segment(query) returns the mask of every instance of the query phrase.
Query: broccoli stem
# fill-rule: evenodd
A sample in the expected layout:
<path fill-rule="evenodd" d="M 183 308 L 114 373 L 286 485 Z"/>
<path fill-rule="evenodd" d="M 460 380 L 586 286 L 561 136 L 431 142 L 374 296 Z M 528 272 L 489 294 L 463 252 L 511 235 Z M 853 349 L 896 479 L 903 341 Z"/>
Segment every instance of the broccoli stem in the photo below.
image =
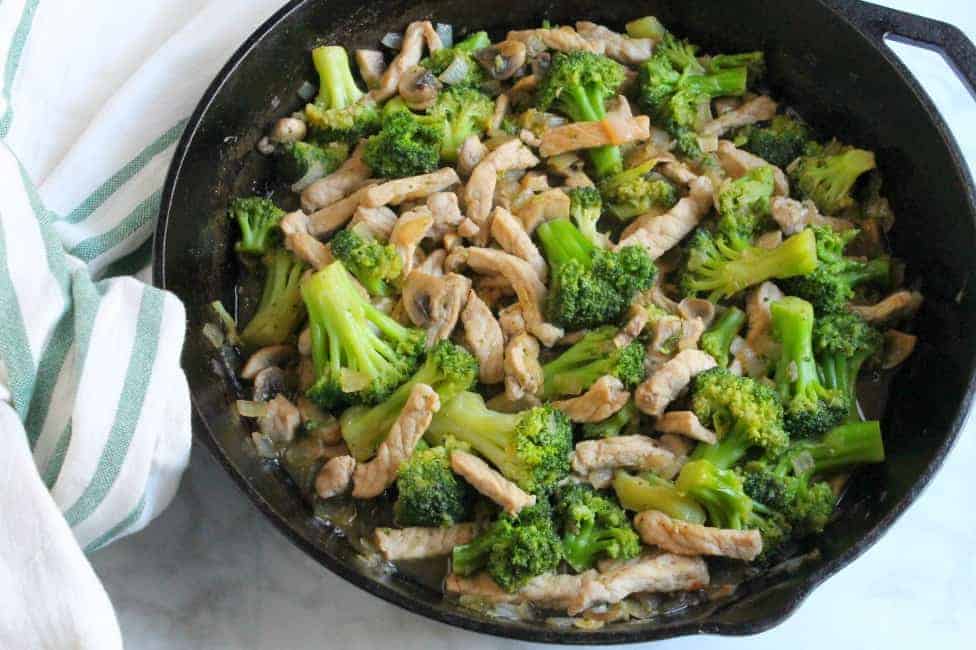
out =
<path fill-rule="evenodd" d="M 685 88 L 708 95 L 710 97 L 717 97 L 733 95 L 742 95 L 747 89 L 747 67 L 737 67 L 722 70 L 706 75 L 690 75 L 685 78 Z"/>
<path fill-rule="evenodd" d="M 879 421 L 866 421 L 842 424 L 829 431 L 820 442 L 804 447 L 813 459 L 813 474 L 827 473 L 849 468 L 856 465 L 868 463 L 881 463 L 886 459 Z"/>
<path fill-rule="evenodd" d="M 510 453 L 508 449 L 512 434 L 521 419 L 521 414 L 509 414 L 489 410 L 479 394 L 466 392 L 461 394 L 442 408 L 441 419 L 451 422 L 451 430 L 455 438 L 469 444 L 478 452 L 498 468 L 505 468 L 511 464 Z M 447 435 L 437 427 L 433 426 L 427 430 L 427 438 L 435 444 L 444 444 Z"/>
<path fill-rule="evenodd" d="M 675 484 L 678 489 L 687 494 L 703 506 L 708 513 L 708 519 L 711 524 L 722 528 L 743 529 L 750 523 L 754 502 L 743 490 L 742 481 L 734 471 L 721 468 L 703 459 L 696 459 L 684 465 Z"/>
<path fill-rule="evenodd" d="M 490 552 L 496 541 L 496 537 L 490 529 L 466 544 L 455 546 L 453 550 L 451 568 L 453 573 L 463 576 L 472 575 L 483 568 L 487 564 Z"/>
<path fill-rule="evenodd" d="M 750 437 L 741 428 L 732 428 L 716 444 L 708 444 L 702 443 L 698 444 L 691 457 L 696 460 L 706 460 L 719 469 L 726 469 L 733 466 L 742 459 L 754 444 Z"/>
<path fill-rule="evenodd" d="M 560 266 L 572 261 L 576 261 L 586 269 L 591 269 L 593 254 L 596 248 L 568 219 L 554 219 L 542 224 L 537 228 L 536 232 L 543 247 L 547 261 L 554 266 Z"/>
<path fill-rule="evenodd" d="M 711 355 L 721 367 L 727 367 L 729 363 L 729 351 L 732 342 L 746 322 L 746 314 L 736 306 L 730 306 L 722 315 L 702 336 L 700 342 L 701 349 Z"/>
<path fill-rule="evenodd" d="M 889 281 L 891 270 L 891 263 L 889 258 L 880 256 L 843 273 L 842 276 L 847 284 L 852 287 L 856 287 L 862 284 L 871 283 L 875 283 L 886 285 Z"/>
<path fill-rule="evenodd" d="M 322 46 L 313 49 L 312 54 L 313 63 L 319 77 L 320 84 L 315 103 L 326 109 L 337 108 L 345 108 L 362 98 L 364 94 L 358 87 L 353 78 L 345 48 L 338 46 Z"/>
<path fill-rule="evenodd" d="M 655 16 L 647 16 L 628 22 L 625 26 L 627 35 L 632 38 L 649 38 L 656 42 L 661 40 L 667 32 L 666 28 L 662 24 Z"/>
<path fill-rule="evenodd" d="M 774 303 L 771 309 L 773 326 L 781 346 L 781 352 L 775 373 L 774 380 L 783 400 L 788 401 L 795 395 L 804 394 L 820 385 L 819 377 L 812 347 L 812 334 L 814 321 L 813 310 L 808 302 L 792 297 L 788 297 Z"/>
<path fill-rule="evenodd" d="M 658 510 L 673 518 L 697 524 L 704 524 L 706 518 L 704 510 L 695 500 L 680 491 L 669 481 L 651 474 L 635 476 L 621 470 L 615 473 L 613 483 L 614 490 L 620 503 L 625 509 L 638 512 L 649 510 Z"/>
<path fill-rule="evenodd" d="M 247 347 L 253 349 L 282 343 L 292 334 L 303 318 L 305 313 L 300 286 L 303 267 L 286 250 L 278 249 L 265 257 L 266 275 L 262 294 L 255 314 L 241 333 L 241 339 Z"/>

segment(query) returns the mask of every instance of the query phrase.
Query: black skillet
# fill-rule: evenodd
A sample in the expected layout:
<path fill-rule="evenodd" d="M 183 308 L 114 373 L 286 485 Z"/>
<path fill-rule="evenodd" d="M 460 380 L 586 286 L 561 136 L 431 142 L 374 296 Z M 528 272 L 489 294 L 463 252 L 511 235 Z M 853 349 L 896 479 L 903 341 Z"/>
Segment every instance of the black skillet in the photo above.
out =
<path fill-rule="evenodd" d="M 439 0 L 412 2 L 393 0 L 293 0 L 264 23 L 231 57 L 196 108 L 176 151 L 165 186 L 155 243 L 154 282 L 176 293 L 187 305 L 188 333 L 183 359 L 195 405 L 195 431 L 257 506 L 295 544 L 353 584 L 416 613 L 473 631 L 534 641 L 585 644 L 639 642 L 699 633 L 738 635 L 760 632 L 784 620 L 818 584 L 847 564 L 877 540 L 918 495 L 942 461 L 959 432 L 972 397 L 976 351 L 976 304 L 969 290 L 976 267 L 976 191 L 957 146 L 927 95 L 885 44 L 886 36 L 940 51 L 976 89 L 976 50 L 958 29 L 947 24 L 851 0 L 686 2 L 597 0 L 554 2 Z M 909 278 L 920 282 L 927 299 L 916 323 L 921 345 L 894 379 L 883 419 L 889 462 L 856 475 L 841 516 L 815 543 L 821 555 L 795 572 L 751 580 L 732 596 L 650 621 L 609 625 L 600 630 L 556 629 L 537 623 L 489 619 L 444 601 L 440 593 L 400 575 L 375 575 L 358 563 L 346 541 L 316 521 L 279 471 L 255 458 L 242 442 L 247 434 L 231 409 L 232 392 L 215 376 L 201 326 L 212 318 L 206 306 L 215 298 L 236 307 L 237 264 L 232 247 L 233 227 L 221 216 L 231 195 L 268 186 L 269 168 L 254 146 L 272 120 L 300 106 L 296 91 L 303 81 L 315 79 L 307 52 L 318 43 L 338 43 L 350 47 L 374 47 L 387 31 L 401 31 L 409 20 L 426 18 L 453 25 L 458 32 L 483 27 L 501 34 L 506 28 L 538 25 L 544 17 L 559 25 L 586 18 L 620 28 L 629 19 L 653 13 L 676 32 L 713 51 L 765 50 L 774 95 L 800 110 L 813 125 L 844 140 L 875 150 L 898 221 L 893 234 L 894 251 L 908 263 Z"/>

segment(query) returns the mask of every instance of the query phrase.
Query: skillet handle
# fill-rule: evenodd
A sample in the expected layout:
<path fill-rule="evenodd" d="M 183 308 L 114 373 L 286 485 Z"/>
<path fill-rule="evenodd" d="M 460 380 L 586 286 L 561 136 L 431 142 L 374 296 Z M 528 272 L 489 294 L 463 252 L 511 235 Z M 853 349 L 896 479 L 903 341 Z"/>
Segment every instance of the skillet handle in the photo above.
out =
<path fill-rule="evenodd" d="M 885 37 L 912 45 L 926 48 L 938 53 L 943 57 L 972 96 L 976 101 L 976 47 L 959 28 L 944 22 L 858 0 L 820 0 L 825 4 L 834 9 L 851 23 L 863 34 L 880 46 L 885 46 Z"/>

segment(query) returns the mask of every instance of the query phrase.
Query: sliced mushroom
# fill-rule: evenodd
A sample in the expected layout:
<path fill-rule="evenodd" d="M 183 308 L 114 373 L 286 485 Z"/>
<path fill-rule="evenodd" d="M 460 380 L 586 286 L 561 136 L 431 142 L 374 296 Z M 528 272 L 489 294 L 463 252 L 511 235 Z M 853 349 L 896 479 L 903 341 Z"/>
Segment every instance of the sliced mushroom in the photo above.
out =
<path fill-rule="evenodd" d="M 416 110 L 424 110 L 433 105 L 437 98 L 438 93 L 441 87 L 441 83 L 431 71 L 421 66 L 417 65 L 408 69 L 401 77 L 398 84 L 399 94 L 410 108 Z"/>
<path fill-rule="evenodd" d="M 523 42 L 512 40 L 507 40 L 476 52 L 475 57 L 494 79 L 503 80 L 511 78 L 526 62 L 527 49 Z"/>
<path fill-rule="evenodd" d="M 254 401 L 268 401 L 277 395 L 286 391 L 287 387 L 286 377 L 284 371 L 280 368 L 276 366 L 269 366 L 258 372 L 254 379 L 253 395 L 252 396 Z"/>
<path fill-rule="evenodd" d="M 299 141 L 304 139 L 306 135 L 307 129 L 305 122 L 299 119 L 291 117 L 286 117 L 278 120 L 275 124 L 270 134 L 270 138 L 273 142 L 282 143 L 290 143 Z"/>
<path fill-rule="evenodd" d="M 260 371 L 272 366 L 285 367 L 296 360 L 296 350 L 293 346 L 287 345 L 275 345 L 261 348 L 251 355 L 241 371 L 241 378 L 249 380 L 253 380 Z"/>
<path fill-rule="evenodd" d="M 888 329 L 884 335 L 884 350 L 882 364 L 882 369 L 892 369 L 904 362 L 912 353 L 917 342 L 917 337 L 913 335 L 894 329 Z"/>
<path fill-rule="evenodd" d="M 678 313 L 684 318 L 688 320 L 700 320 L 706 328 L 711 325 L 715 315 L 715 305 L 710 301 L 698 298 L 684 298 L 678 305 Z"/>

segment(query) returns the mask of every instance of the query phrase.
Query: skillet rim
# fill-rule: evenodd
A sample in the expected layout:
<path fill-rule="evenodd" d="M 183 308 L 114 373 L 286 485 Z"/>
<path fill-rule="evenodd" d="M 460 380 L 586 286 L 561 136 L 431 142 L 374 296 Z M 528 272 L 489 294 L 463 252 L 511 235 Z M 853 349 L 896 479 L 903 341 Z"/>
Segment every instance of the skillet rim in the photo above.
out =
<path fill-rule="evenodd" d="M 238 486 L 283 535 L 330 571 L 363 590 L 403 609 L 435 621 L 482 634 L 511 639 L 555 644 L 582 645 L 641 643 L 698 634 L 713 634 L 723 636 L 748 636 L 771 629 L 788 619 L 818 586 L 856 559 L 881 538 L 915 501 L 942 465 L 961 433 L 976 394 L 976 367 L 971 367 L 966 384 L 966 392 L 949 427 L 945 440 L 936 448 L 931 461 L 906 493 L 873 527 L 848 549 L 812 573 L 769 613 L 752 620 L 731 623 L 705 620 L 649 628 L 645 625 L 610 626 L 596 630 L 511 625 L 503 619 L 481 618 L 413 599 L 333 558 L 307 539 L 257 491 L 244 475 L 237 470 L 222 451 L 191 390 L 192 414 L 194 438 L 203 443 Z M 153 284 L 166 290 L 166 236 L 182 165 L 202 120 L 229 77 L 259 42 L 309 0 L 290 0 L 252 32 L 230 57 L 207 88 L 190 117 L 174 152 L 162 190 L 159 213 L 153 241 Z M 893 68 L 902 82 L 918 99 L 945 146 L 964 188 L 974 230 L 976 226 L 976 186 L 956 140 L 929 96 L 909 70 L 884 42 L 870 36 L 860 24 L 844 13 L 843 0 L 817 0 L 818 6 L 842 19 Z M 864 3 L 854 2 L 847 8 L 854 13 Z"/>

